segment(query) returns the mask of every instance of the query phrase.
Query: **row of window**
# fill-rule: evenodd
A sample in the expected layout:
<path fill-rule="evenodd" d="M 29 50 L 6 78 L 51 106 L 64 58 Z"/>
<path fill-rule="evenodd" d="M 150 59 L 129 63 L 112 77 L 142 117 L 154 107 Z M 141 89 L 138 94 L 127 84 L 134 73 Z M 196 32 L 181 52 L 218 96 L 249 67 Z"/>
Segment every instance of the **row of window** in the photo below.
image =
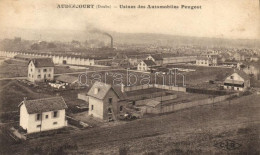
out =
<path fill-rule="evenodd" d="M 47 69 L 43 69 L 43 72 L 47 72 Z M 51 70 L 53 69 L 49 68 L 49 72 L 53 71 Z M 38 72 L 41 72 L 41 69 L 38 69 Z M 33 72 L 33 69 L 31 69 L 31 72 Z"/>
<path fill-rule="evenodd" d="M 227 86 L 228 89 L 239 90 L 239 87 L 236 88 L 231 86 Z"/>
<path fill-rule="evenodd" d="M 58 111 L 54 111 L 53 114 L 53 118 L 57 118 L 58 116 Z M 37 114 L 37 118 L 36 119 L 37 121 L 41 120 L 41 115 L 43 114 Z M 45 115 L 45 119 L 48 119 L 49 117 L 49 115 Z"/>
<path fill-rule="evenodd" d="M 111 114 L 112 113 L 112 109 L 110 108 L 108 108 L 108 113 Z M 94 110 L 94 105 L 91 105 L 91 111 Z M 123 111 L 123 106 L 120 106 L 119 110 L 122 111 Z"/>
<path fill-rule="evenodd" d="M 142 70 L 142 67 L 139 67 L 139 70 Z M 143 69 L 144 70 L 146 70 L 144 66 Z"/>
<path fill-rule="evenodd" d="M 57 125 L 59 123 L 57 122 L 53 122 L 53 125 Z M 35 126 L 38 128 L 39 128 L 42 126 L 40 125 Z"/>
<path fill-rule="evenodd" d="M 34 77 L 32 73 L 32 76 L 30 73 L 28 76 L 33 78 Z M 40 79 L 41 77 L 41 75 L 38 75 L 37 78 Z M 51 74 L 48 74 L 48 77 L 51 77 Z"/>

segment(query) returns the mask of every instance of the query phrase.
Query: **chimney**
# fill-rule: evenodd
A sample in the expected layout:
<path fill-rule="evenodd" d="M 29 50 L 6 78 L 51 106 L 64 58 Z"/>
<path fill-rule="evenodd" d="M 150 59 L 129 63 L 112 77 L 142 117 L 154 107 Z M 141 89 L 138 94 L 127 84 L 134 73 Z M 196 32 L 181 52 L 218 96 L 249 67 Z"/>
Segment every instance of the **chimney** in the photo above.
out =
<path fill-rule="evenodd" d="M 27 99 L 27 97 L 24 97 L 24 101 L 28 100 Z"/>
<path fill-rule="evenodd" d="M 121 84 L 121 92 L 125 92 L 124 88 L 124 84 Z"/>
<path fill-rule="evenodd" d="M 111 35 L 111 47 L 113 50 L 113 37 Z"/>
<path fill-rule="evenodd" d="M 94 88 L 94 94 L 98 94 L 99 90 L 99 88 Z"/>

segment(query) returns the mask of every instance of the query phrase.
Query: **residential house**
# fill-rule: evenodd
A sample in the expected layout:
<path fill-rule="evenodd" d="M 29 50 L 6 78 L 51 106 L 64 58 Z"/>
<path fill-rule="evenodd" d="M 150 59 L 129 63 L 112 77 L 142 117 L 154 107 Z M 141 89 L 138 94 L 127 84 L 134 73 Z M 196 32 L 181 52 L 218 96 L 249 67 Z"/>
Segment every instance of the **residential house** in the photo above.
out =
<path fill-rule="evenodd" d="M 32 133 L 44 131 L 58 129 L 67 126 L 67 122 L 65 116 L 65 110 L 67 106 L 63 98 L 61 97 L 53 97 L 51 98 L 47 98 L 32 100 L 26 100 L 26 99 L 19 104 L 20 112 L 20 126 L 29 133 Z"/>
<path fill-rule="evenodd" d="M 125 106 L 124 97 L 125 97 L 123 93 L 115 88 L 108 84 L 103 83 L 99 82 L 95 82 L 87 94 L 89 97 L 88 96 L 89 106 L 89 115 L 99 118 L 103 120 L 113 120 L 117 119 L 118 115 L 123 114 Z"/>
<path fill-rule="evenodd" d="M 160 55 L 150 55 L 145 59 L 147 60 L 151 60 L 155 62 L 157 64 L 155 65 L 162 66 L 163 64 L 163 57 Z"/>
<path fill-rule="evenodd" d="M 259 80 L 260 76 L 259 75 L 260 63 L 259 61 L 257 62 L 246 62 L 242 64 L 240 64 L 242 63 L 238 64 L 238 68 L 241 70 L 243 70 L 246 74 L 251 75 L 252 75 L 256 78 L 255 79 Z"/>
<path fill-rule="evenodd" d="M 127 56 L 128 58 L 129 63 L 133 66 L 137 66 L 141 61 L 147 57 L 147 55 L 129 55 Z"/>
<path fill-rule="evenodd" d="M 224 86 L 224 89 L 227 89 L 239 91 L 243 91 L 247 90 L 250 86 L 250 79 L 248 75 L 244 72 L 240 70 L 235 70 L 232 74 L 225 78 L 223 86 Z"/>
<path fill-rule="evenodd" d="M 218 64 L 218 56 L 214 54 L 205 54 L 199 57 L 197 57 L 196 61 L 196 65 L 205 66 L 217 66 Z"/>
<path fill-rule="evenodd" d="M 203 66 L 211 66 L 212 64 L 212 59 L 207 57 L 197 57 L 196 61 L 196 65 Z"/>
<path fill-rule="evenodd" d="M 36 82 L 45 81 L 47 80 L 52 81 L 54 78 L 54 64 L 51 58 L 37 58 L 30 60 L 28 66 L 28 80 L 32 82 Z"/>
<path fill-rule="evenodd" d="M 114 67 L 121 67 L 126 69 L 129 68 L 133 67 L 127 59 L 113 59 L 111 63 L 111 66 Z"/>
<path fill-rule="evenodd" d="M 156 63 L 152 60 L 144 60 L 140 62 L 137 67 L 137 70 L 142 71 L 151 71 L 153 66 L 156 66 Z"/>

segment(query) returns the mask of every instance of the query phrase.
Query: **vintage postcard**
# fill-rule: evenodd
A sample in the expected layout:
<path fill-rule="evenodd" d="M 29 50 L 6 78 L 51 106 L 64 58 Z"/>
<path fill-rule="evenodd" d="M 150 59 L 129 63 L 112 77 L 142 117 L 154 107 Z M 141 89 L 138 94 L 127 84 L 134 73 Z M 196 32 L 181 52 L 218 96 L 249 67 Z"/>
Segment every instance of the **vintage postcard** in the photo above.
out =
<path fill-rule="evenodd" d="M 53 154 L 64 155 L 68 154 L 137 155 L 214 154 L 260 154 L 259 140 L 260 120 L 260 0 L 0 0 L 0 154 L 6 155 L 17 154 L 40 155 Z"/>

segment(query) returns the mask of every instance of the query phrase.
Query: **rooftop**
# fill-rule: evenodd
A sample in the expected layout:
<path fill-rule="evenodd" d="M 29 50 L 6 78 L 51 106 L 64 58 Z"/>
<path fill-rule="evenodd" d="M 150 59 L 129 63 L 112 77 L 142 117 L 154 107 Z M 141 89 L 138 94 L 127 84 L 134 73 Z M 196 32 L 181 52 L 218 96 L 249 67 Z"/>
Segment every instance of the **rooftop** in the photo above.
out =
<path fill-rule="evenodd" d="M 54 64 L 51 58 L 36 58 L 32 59 L 28 62 L 30 63 L 32 61 L 36 68 L 37 67 L 54 67 Z"/>
<path fill-rule="evenodd" d="M 78 77 L 73 76 L 64 74 L 61 75 L 56 78 L 56 80 L 67 83 L 74 83 L 78 81 Z"/>
<path fill-rule="evenodd" d="M 22 103 L 18 106 L 22 106 L 20 105 L 25 104 L 26 109 L 29 114 L 41 113 L 44 112 L 53 111 L 62 110 L 67 108 L 67 106 L 63 98 L 64 97 L 50 97 L 52 98 L 47 98 L 32 100 L 26 100 L 22 101 Z"/>
<path fill-rule="evenodd" d="M 157 64 L 153 61 L 151 60 L 143 60 L 144 63 L 148 66 L 153 66 Z"/>

